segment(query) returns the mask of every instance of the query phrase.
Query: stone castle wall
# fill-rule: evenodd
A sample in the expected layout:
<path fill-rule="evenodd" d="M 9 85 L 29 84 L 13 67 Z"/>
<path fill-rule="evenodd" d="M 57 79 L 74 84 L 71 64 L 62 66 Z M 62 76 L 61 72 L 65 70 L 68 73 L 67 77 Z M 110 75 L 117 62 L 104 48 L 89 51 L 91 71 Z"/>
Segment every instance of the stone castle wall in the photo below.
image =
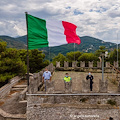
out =
<path fill-rule="evenodd" d="M 120 118 L 120 101 L 119 96 L 80 96 L 71 96 L 73 95 L 65 96 L 47 96 L 35 95 L 29 96 L 28 94 L 28 98 L 27 115 L 27 120 L 66 120 L 109 120 L 110 117 L 114 119 L 112 120 L 119 120 Z M 109 104 L 106 102 L 111 101 L 116 102 L 116 104 L 114 105 Z"/>

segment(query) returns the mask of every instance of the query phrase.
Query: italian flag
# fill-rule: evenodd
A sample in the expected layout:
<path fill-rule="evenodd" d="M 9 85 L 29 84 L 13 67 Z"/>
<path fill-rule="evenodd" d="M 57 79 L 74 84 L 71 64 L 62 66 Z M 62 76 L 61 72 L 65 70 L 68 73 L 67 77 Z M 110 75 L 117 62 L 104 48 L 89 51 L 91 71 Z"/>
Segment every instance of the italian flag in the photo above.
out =
<path fill-rule="evenodd" d="M 77 36 L 76 31 L 77 26 L 71 23 L 64 21 L 47 20 L 41 19 L 28 14 L 26 14 L 27 27 L 28 35 L 28 49 L 35 49 L 45 47 L 53 46 L 57 46 L 65 44 L 74 43 L 80 44 L 81 42 L 80 38 Z"/>

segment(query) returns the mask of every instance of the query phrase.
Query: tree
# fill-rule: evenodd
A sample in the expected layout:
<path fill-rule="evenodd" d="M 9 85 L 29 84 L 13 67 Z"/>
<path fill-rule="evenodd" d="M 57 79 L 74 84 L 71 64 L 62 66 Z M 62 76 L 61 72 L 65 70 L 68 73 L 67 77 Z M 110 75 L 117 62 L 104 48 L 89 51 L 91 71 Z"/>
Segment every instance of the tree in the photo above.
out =
<path fill-rule="evenodd" d="M 88 61 L 86 62 L 91 61 L 96 61 L 98 59 L 97 56 L 96 56 L 92 53 L 84 53 L 77 59 L 80 61 Z"/>
<path fill-rule="evenodd" d="M 6 42 L 0 41 L 0 81 L 2 81 L 3 82 L 8 80 L 17 75 L 24 75 L 27 71 L 27 50 L 22 50 L 24 49 L 18 50 L 14 48 L 6 48 L 7 45 Z M 32 73 L 40 71 L 40 70 L 49 64 L 49 61 L 48 60 L 44 60 L 45 56 L 45 54 L 44 54 L 40 51 L 36 49 L 34 50 L 29 50 L 29 64 L 30 72 L 32 72 Z"/>
<path fill-rule="evenodd" d="M 98 50 L 95 51 L 95 54 L 98 58 L 101 54 L 102 53 L 106 53 L 104 52 L 108 50 L 105 49 L 105 46 L 100 46 Z"/>
<path fill-rule="evenodd" d="M 46 60 L 44 62 L 45 54 L 41 53 L 43 52 L 38 50 L 39 49 L 33 49 L 35 50 L 30 50 L 28 51 L 29 53 L 29 69 L 31 73 L 34 73 L 39 71 L 43 68 L 49 64 L 49 62 L 50 61 Z M 27 66 L 27 51 L 26 50 L 22 49 L 24 50 L 19 50 L 19 55 L 22 60 L 23 61 L 24 61 Z"/>
<path fill-rule="evenodd" d="M 75 51 L 77 52 L 68 52 L 66 55 L 67 61 L 71 62 L 74 61 L 74 57 L 75 57 L 75 61 L 79 60 L 77 59 L 83 54 L 79 51 Z"/>
<path fill-rule="evenodd" d="M 19 58 L 19 53 L 17 49 L 7 48 L 6 47 L 6 43 L 4 42 L 0 42 L 0 44 L 1 48 L 3 48 L 0 52 L 1 53 L 0 66 L 0 83 L 1 81 L 3 82 L 10 79 L 11 78 L 17 75 L 24 75 L 26 72 L 26 67 L 25 62 L 21 61 L 20 56 Z"/>
<path fill-rule="evenodd" d="M 110 61 L 111 65 L 114 61 L 117 61 L 117 49 L 115 49 L 109 53 L 110 58 L 109 56 L 108 61 Z M 119 60 L 118 58 L 119 62 L 120 64 L 120 57 L 119 59 L 120 53 L 120 49 L 118 49 L 118 56 Z"/>
<path fill-rule="evenodd" d="M 0 38 L 0 53 L 6 50 L 7 43 L 2 41 Z"/>
<path fill-rule="evenodd" d="M 29 52 L 29 62 L 30 72 L 35 73 L 33 72 L 38 72 L 39 71 L 47 65 L 49 64 L 49 61 L 48 60 L 44 61 L 45 56 L 46 55 L 42 53 L 42 51 L 37 50 L 39 49 L 35 49 L 30 51 Z"/>
<path fill-rule="evenodd" d="M 66 57 L 62 54 L 60 52 L 58 55 L 54 57 L 52 62 L 54 66 L 55 64 L 56 66 L 56 61 L 60 61 L 61 66 L 63 67 L 64 65 L 64 61 L 67 61 Z"/>

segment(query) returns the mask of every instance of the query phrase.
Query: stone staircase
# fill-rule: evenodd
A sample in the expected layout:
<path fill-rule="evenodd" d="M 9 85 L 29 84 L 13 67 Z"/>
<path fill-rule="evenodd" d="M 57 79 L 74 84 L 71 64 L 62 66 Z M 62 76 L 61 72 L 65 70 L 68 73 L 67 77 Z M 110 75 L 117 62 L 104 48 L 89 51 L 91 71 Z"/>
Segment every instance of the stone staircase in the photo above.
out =
<path fill-rule="evenodd" d="M 3 104 L 1 104 L 0 109 L 0 120 L 26 120 L 26 116 L 25 109 L 27 105 L 26 104 L 27 101 L 26 98 L 27 84 L 26 86 L 27 82 L 26 80 L 21 80 L 15 84 L 10 90 L 9 94 L 5 97 L 1 99 L 0 98 L 0 102 L 3 102 Z"/>
<path fill-rule="evenodd" d="M 19 92 L 19 103 L 27 102 L 26 98 L 27 86 L 26 84 L 17 84 L 13 86 L 11 90 L 11 93 L 13 91 L 14 92 L 15 90 L 16 93 Z"/>
<path fill-rule="evenodd" d="M 28 85 L 17 85 L 13 86 L 11 90 L 14 91 L 20 91 L 24 90 L 27 86 Z"/>

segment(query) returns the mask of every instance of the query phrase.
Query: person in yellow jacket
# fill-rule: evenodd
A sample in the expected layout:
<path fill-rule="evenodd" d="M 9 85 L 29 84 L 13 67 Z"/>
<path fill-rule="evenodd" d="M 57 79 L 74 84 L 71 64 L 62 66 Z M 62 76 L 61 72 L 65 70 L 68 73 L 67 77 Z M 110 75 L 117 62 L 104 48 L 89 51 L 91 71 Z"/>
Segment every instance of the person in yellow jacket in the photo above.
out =
<path fill-rule="evenodd" d="M 64 78 L 65 90 L 67 89 L 71 90 L 69 91 L 72 92 L 71 88 L 72 84 L 72 78 L 68 76 L 70 75 L 67 73 L 66 73 Z"/>

